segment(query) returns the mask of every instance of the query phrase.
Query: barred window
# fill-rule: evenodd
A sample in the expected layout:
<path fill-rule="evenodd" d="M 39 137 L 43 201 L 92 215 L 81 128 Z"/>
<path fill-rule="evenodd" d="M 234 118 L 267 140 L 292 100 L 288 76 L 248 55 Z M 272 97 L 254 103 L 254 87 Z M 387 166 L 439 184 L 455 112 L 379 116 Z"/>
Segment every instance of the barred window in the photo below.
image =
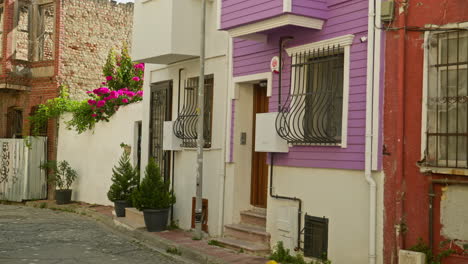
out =
<path fill-rule="evenodd" d="M 427 113 L 426 148 L 426 165 L 435 167 L 458 168 L 468 168 L 468 139 L 468 131 L 467 127 L 468 121 L 468 114 L 467 110 L 468 98 L 468 73 L 467 69 L 468 63 L 468 33 L 465 31 L 449 31 L 451 32 L 434 33 L 430 36 L 427 45 L 429 58 L 428 71 Z"/>
<path fill-rule="evenodd" d="M 182 139 L 182 147 L 193 148 L 197 146 L 197 135 L 198 114 L 197 110 L 198 104 L 198 95 L 199 77 L 193 77 L 195 78 L 190 78 L 185 81 L 185 85 L 183 97 L 183 107 L 174 125 L 174 132 L 177 137 Z M 204 136 L 205 143 L 204 148 L 211 148 L 212 130 L 213 91 L 214 81 L 214 76 L 212 75 L 205 76 L 204 95 Z"/>
<path fill-rule="evenodd" d="M 22 138 L 23 120 L 23 113 L 21 109 L 14 107 L 10 107 L 7 112 L 7 137 L 10 138 Z"/>
<path fill-rule="evenodd" d="M 344 76 L 344 48 L 337 46 L 322 48 L 294 54 L 292 59 L 291 80 L 291 93 L 279 113 L 276 124 L 279 135 L 290 143 L 299 145 L 302 144 L 325 145 L 339 145 L 342 141 L 343 84 Z"/>

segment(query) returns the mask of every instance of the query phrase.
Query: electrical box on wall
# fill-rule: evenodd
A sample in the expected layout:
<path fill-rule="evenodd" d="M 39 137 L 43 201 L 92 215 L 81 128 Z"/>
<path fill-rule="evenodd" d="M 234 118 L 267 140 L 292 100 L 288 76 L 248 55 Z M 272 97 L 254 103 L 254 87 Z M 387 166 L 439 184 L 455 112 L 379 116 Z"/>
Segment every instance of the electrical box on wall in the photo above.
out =
<path fill-rule="evenodd" d="M 394 17 L 394 1 L 385 1 L 381 3 L 381 20 L 383 23 L 387 23 L 393 21 Z"/>
<path fill-rule="evenodd" d="M 289 152 L 289 146 L 286 140 L 282 139 L 278 134 L 276 130 L 276 118 L 279 113 L 263 113 L 259 114 L 256 114 L 256 123 L 255 146 L 255 152 L 268 152 L 285 153 Z"/>
<path fill-rule="evenodd" d="M 176 137 L 173 131 L 173 126 L 174 122 L 172 121 L 166 121 L 165 123 L 164 121 L 163 132 L 163 150 L 167 150 L 176 151 L 182 150 L 182 139 Z"/>
<path fill-rule="evenodd" d="M 426 257 L 424 253 L 411 251 L 404 250 L 400 250 L 398 259 L 400 264 L 422 264 L 426 263 Z"/>

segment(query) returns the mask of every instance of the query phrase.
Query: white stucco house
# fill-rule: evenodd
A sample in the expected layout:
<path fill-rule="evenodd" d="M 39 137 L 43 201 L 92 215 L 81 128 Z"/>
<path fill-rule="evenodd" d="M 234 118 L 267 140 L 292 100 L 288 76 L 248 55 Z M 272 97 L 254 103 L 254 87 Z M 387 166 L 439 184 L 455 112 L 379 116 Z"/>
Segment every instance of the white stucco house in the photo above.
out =
<path fill-rule="evenodd" d="M 142 171 L 150 158 L 154 159 L 160 166 L 162 175 L 171 180 L 177 200 L 170 218 L 183 229 L 189 229 L 193 227 L 194 200 L 196 188 L 196 127 L 198 118 L 196 112 L 199 69 L 200 37 L 201 2 L 194 0 L 182 1 L 135 1 L 135 10 L 132 58 L 136 61 L 146 63 L 144 86 L 142 133 Z M 211 235 L 221 235 L 223 224 L 223 190 L 225 169 L 226 114 L 228 75 L 228 43 L 227 33 L 218 31 L 218 2 L 208 0 L 206 27 L 205 110 L 205 140 L 203 201 L 205 218 L 203 225 L 203 230 Z"/>

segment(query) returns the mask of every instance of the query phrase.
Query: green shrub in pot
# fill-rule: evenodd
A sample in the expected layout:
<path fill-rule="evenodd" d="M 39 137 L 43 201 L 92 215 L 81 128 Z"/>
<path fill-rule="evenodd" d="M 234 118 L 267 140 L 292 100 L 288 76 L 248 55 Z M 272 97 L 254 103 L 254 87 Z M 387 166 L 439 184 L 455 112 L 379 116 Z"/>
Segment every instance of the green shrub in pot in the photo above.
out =
<path fill-rule="evenodd" d="M 64 160 L 59 162 L 55 161 L 49 161 L 41 164 L 39 168 L 46 170 L 48 173 L 49 178 L 49 182 L 55 183 L 56 189 L 55 196 L 56 194 L 56 204 L 67 204 L 71 202 L 71 197 L 72 191 L 70 188 L 72 184 L 77 178 L 77 172 L 72 168 L 68 162 Z"/>
<path fill-rule="evenodd" d="M 125 208 L 131 206 L 131 195 L 134 190 L 138 187 L 139 181 L 139 174 L 138 170 L 133 167 L 130 161 L 130 156 L 129 151 L 124 151 L 121 157 L 120 157 L 118 165 L 114 166 L 112 170 L 112 180 L 113 184 L 111 185 L 109 190 L 107 196 L 110 201 L 114 202 L 114 206 L 115 212 L 117 217 L 125 217 Z"/>
<path fill-rule="evenodd" d="M 170 180 L 164 180 L 157 164 L 151 158 L 145 170 L 145 176 L 138 189 L 135 190 L 132 196 L 133 204 L 139 210 L 143 211 L 145 223 L 148 231 L 152 232 L 165 230 L 167 228 L 169 208 L 177 201 L 172 191 L 170 191 Z"/>

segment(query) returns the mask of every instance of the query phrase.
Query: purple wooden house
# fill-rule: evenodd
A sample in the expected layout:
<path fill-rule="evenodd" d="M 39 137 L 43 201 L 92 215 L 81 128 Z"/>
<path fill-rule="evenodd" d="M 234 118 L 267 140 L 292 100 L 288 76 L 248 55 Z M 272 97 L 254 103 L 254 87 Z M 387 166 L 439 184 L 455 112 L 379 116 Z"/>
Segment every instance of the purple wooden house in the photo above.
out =
<path fill-rule="evenodd" d="M 380 0 L 219 0 L 221 4 L 219 23 L 220 30 L 227 31 L 230 37 L 231 78 L 228 86 L 231 103 L 228 114 L 230 136 L 227 145 L 226 199 L 225 236 L 219 239 L 224 244 L 256 252 L 268 251 L 281 240 L 287 248 L 300 252 L 310 259 L 326 257 L 334 263 L 360 264 L 381 262 L 382 245 L 375 237 L 381 237 L 382 217 L 381 187 L 383 180 L 381 169 L 380 142 L 381 88 L 380 77 L 383 72 L 381 66 Z"/>

